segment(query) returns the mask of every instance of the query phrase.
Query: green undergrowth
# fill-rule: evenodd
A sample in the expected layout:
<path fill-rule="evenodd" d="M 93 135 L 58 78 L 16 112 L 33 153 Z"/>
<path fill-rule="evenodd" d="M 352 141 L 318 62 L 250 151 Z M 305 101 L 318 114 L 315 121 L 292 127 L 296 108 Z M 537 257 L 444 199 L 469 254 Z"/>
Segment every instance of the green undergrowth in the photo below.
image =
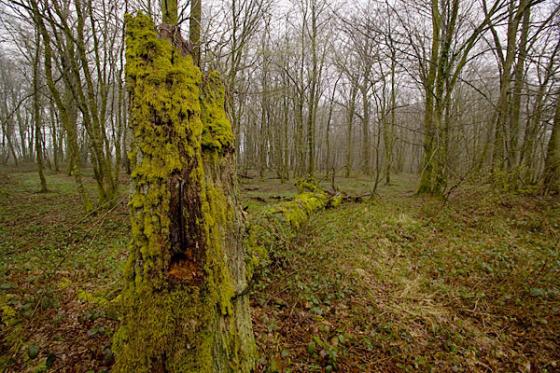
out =
<path fill-rule="evenodd" d="M 369 202 L 350 204 L 316 214 L 293 244 L 285 249 L 283 262 L 262 278 L 255 290 L 253 307 L 258 345 L 262 354 L 260 370 L 305 372 L 340 371 L 386 372 L 391 371 L 555 371 L 559 370 L 560 290 L 559 270 L 560 206 L 558 201 L 493 193 L 467 189 L 453 196 L 446 205 L 442 200 L 411 196 L 399 187 L 382 191 L 382 197 Z"/>
<path fill-rule="evenodd" d="M 73 178 L 59 174 L 46 174 L 50 193 L 38 194 L 40 187 L 36 172 L 9 173 L 9 181 L 0 185 L 0 305 L 2 319 L 0 345 L 0 370 L 9 372 L 55 370 L 65 367 L 73 371 L 101 371 L 110 367 L 112 363 L 110 340 L 116 317 L 113 305 L 120 283 L 128 236 L 128 214 L 125 194 L 120 196 L 116 205 L 109 208 L 100 208 L 87 216 L 83 211 Z M 91 196 L 95 196 L 95 181 L 87 179 L 86 187 Z"/>
<path fill-rule="evenodd" d="M 399 177 L 391 187 L 381 187 L 379 197 L 359 203 L 345 203 L 337 208 L 314 213 L 290 240 L 282 241 L 275 249 L 278 257 L 251 288 L 253 322 L 260 358 L 257 372 L 340 372 L 445 371 L 554 372 L 559 370 L 560 290 L 560 208 L 557 200 L 490 192 L 466 186 L 452 195 L 447 204 L 440 200 L 413 196 L 415 184 L 409 177 Z M 0 305 L 2 320 L 0 339 L 0 365 L 6 372 L 64 371 L 97 373 L 110 370 L 114 360 L 110 342 L 117 324 L 114 304 L 118 303 L 124 263 L 128 254 L 129 218 L 125 200 L 114 208 L 101 210 L 90 216 L 84 216 L 72 177 L 47 174 L 51 194 L 40 194 L 37 173 L 8 171 L 0 181 Z M 281 183 L 278 179 L 241 179 L 242 202 L 251 221 L 265 211 L 289 202 L 298 192 L 293 182 Z M 366 178 L 337 179 L 338 188 L 355 196 L 367 192 L 372 185 Z M 95 181 L 85 177 L 87 189 L 95 196 Z M 329 189 L 329 181 L 321 181 L 322 188 Z"/>

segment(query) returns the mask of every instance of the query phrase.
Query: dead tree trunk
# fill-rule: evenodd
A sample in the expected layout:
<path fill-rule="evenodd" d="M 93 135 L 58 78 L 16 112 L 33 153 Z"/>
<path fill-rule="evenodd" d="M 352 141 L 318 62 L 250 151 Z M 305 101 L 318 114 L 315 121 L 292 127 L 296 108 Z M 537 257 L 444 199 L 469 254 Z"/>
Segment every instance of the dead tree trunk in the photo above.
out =
<path fill-rule="evenodd" d="M 115 372 L 248 372 L 253 369 L 256 354 L 248 301 L 244 294 L 246 280 L 243 220 L 236 195 L 233 133 L 224 109 L 224 88 L 218 73 L 211 73 L 206 79 L 190 57 L 180 48 L 184 42 L 172 23 L 164 25 L 159 30 L 172 30 L 173 42 L 164 34 L 159 36 L 150 18 L 144 15 L 127 18 L 127 87 L 130 97 L 130 124 L 134 135 L 130 157 L 133 168 L 134 191 L 130 201 L 132 235 L 128 265 L 126 271 L 127 285 L 123 293 L 124 319 L 114 338 Z M 175 8 L 167 3 L 167 10 Z"/>

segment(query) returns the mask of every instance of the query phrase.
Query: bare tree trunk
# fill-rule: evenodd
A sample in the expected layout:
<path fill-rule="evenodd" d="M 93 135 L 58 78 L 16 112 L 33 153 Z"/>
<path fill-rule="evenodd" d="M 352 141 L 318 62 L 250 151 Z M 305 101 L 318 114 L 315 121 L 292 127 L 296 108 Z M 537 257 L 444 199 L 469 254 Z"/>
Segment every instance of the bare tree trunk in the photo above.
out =
<path fill-rule="evenodd" d="M 30 151 L 28 151 L 28 147 L 26 145 L 26 132 L 29 130 L 27 120 L 22 117 L 21 112 L 19 109 L 16 113 L 16 120 L 18 124 L 19 133 L 21 148 L 21 152 L 22 158 L 25 162 L 25 160 L 30 160 Z"/>
<path fill-rule="evenodd" d="M 509 144 L 508 167 L 508 173 L 513 174 L 510 180 L 516 184 L 519 173 L 513 169 L 518 165 L 520 159 L 519 154 L 520 154 L 518 142 L 519 142 L 521 111 L 521 100 L 525 74 L 525 64 L 527 56 L 527 48 L 531 11 L 530 0 L 522 0 L 519 5 L 520 9 L 519 12 L 523 13 L 518 53 L 518 57 L 515 65 L 514 74 L 514 84 L 511 105 L 510 133 Z"/>
<path fill-rule="evenodd" d="M 14 129 L 13 120 L 10 116 L 7 97 L 2 102 L 2 109 L 0 113 L 6 118 L 2 118 L 1 123 L 3 138 L 5 141 L 4 145 L 7 145 L 8 149 L 6 162 L 8 162 L 10 155 L 13 159 L 16 166 L 18 165 L 18 157 L 14 143 L 14 139 L 12 138 L 14 133 Z M 30 158 L 32 155 L 32 148 L 30 143 Z M 19 109 L 18 111 L 18 117 L 19 115 Z"/>
<path fill-rule="evenodd" d="M 384 135 L 385 157 L 385 184 L 388 185 L 391 183 L 391 173 L 393 165 L 393 156 L 395 135 L 396 117 L 396 94 L 397 96 L 396 87 L 396 52 L 393 46 L 393 42 L 391 38 L 390 42 L 391 50 L 391 66 L 390 70 L 391 88 L 391 106 L 390 104 L 391 118 L 390 123 L 384 121 Z"/>
<path fill-rule="evenodd" d="M 49 111 L 51 127 L 51 136 L 53 148 L 52 152 L 53 158 L 54 168 L 56 172 L 59 172 L 60 170 L 59 164 L 61 160 L 59 158 L 59 148 L 60 144 L 58 142 L 58 136 L 57 123 L 55 113 L 52 103 L 49 107 Z"/>
<path fill-rule="evenodd" d="M 544 169 L 543 188 L 542 186 L 543 194 L 560 193 L 560 91 L 556 102 L 556 106 L 551 135 L 550 139 L 548 143 Z"/>
<path fill-rule="evenodd" d="M 311 1 L 311 28 L 308 32 L 311 44 L 311 63 L 310 90 L 307 119 L 307 176 L 313 176 L 315 169 L 315 133 L 317 117 L 317 109 L 319 98 L 319 86 L 320 68 L 317 48 L 318 30 L 318 13 L 316 1 Z M 302 60 L 304 57 L 302 53 Z"/>
<path fill-rule="evenodd" d="M 86 211 L 91 211 L 93 206 L 85 189 L 82 180 L 80 170 L 80 153 L 78 141 L 77 126 L 77 110 L 73 103 L 71 90 L 68 86 L 68 80 L 66 83 L 65 97 L 63 98 L 60 93 L 53 78 L 52 58 L 51 38 L 42 18 L 41 12 L 37 3 L 33 2 L 32 13 L 36 27 L 37 27 L 42 37 L 44 45 L 44 60 L 45 74 L 47 85 L 59 112 L 61 122 L 66 130 L 70 152 L 70 163 L 77 187 L 79 193 L 81 197 L 83 205 Z"/>
<path fill-rule="evenodd" d="M 296 97 L 294 97 L 296 134 L 295 135 L 295 173 L 298 177 L 304 175 L 305 171 L 305 161 L 304 138 L 304 98 L 299 90 L 296 93 Z"/>
<path fill-rule="evenodd" d="M 47 184 L 43 168 L 43 153 L 42 138 L 41 123 L 42 119 L 41 116 L 41 110 L 40 93 L 39 89 L 40 85 L 40 54 L 41 45 L 39 31 L 36 32 L 35 55 L 33 61 L 33 114 L 35 126 L 35 142 L 36 158 L 41 187 L 40 192 L 44 193 L 48 192 Z"/>
<path fill-rule="evenodd" d="M 331 164 L 332 163 L 331 150 L 331 131 L 332 119 L 335 102 L 335 97 L 337 90 L 338 84 L 341 77 L 340 75 L 334 84 L 331 96 L 326 126 L 326 134 L 325 136 L 326 148 L 325 167 L 327 176 L 333 167 Z"/>
<path fill-rule="evenodd" d="M 352 156 L 353 150 L 352 146 L 353 142 L 353 125 L 355 109 L 356 99 L 357 94 L 358 90 L 356 84 L 352 84 L 348 105 L 347 112 L 347 124 L 346 122 L 347 130 L 347 137 L 346 156 L 345 173 L 345 177 L 349 178 L 353 167 L 352 162 Z"/>
<path fill-rule="evenodd" d="M 202 0 L 191 0 L 191 11 L 189 25 L 189 39 L 191 43 L 192 47 L 192 55 L 195 65 L 201 67 L 201 32 L 202 10 Z"/>
<path fill-rule="evenodd" d="M 370 103 L 368 94 L 369 90 L 367 88 L 367 82 L 364 82 L 364 84 L 361 88 L 363 117 L 362 118 L 362 170 L 363 174 L 369 176 L 371 175 L 370 162 L 370 146 L 371 148 L 370 139 L 369 127 L 370 125 Z"/>
<path fill-rule="evenodd" d="M 508 113 L 510 105 L 510 99 L 509 94 L 511 82 L 510 77 L 514 62 L 516 44 L 519 21 L 515 9 L 515 3 L 514 1 L 509 4 L 506 56 L 502 58 L 502 65 L 500 85 L 500 95 L 497 107 L 497 113 L 494 144 L 492 173 L 494 182 L 504 187 L 505 183 L 504 175 L 506 163 L 506 155 L 509 151 L 506 147 L 508 134 Z M 494 39 L 499 40 L 493 28 Z"/>
<path fill-rule="evenodd" d="M 425 92 L 424 129 L 424 137 L 423 144 L 424 150 L 419 188 L 417 193 L 433 193 L 434 166 L 437 151 L 436 136 L 436 126 L 434 122 L 434 106 L 435 84 L 437 76 L 437 62 L 440 46 L 441 19 L 439 17 L 439 9 L 438 0 L 432 0 L 432 40 L 431 57 L 429 65 L 427 77 L 423 83 Z"/>

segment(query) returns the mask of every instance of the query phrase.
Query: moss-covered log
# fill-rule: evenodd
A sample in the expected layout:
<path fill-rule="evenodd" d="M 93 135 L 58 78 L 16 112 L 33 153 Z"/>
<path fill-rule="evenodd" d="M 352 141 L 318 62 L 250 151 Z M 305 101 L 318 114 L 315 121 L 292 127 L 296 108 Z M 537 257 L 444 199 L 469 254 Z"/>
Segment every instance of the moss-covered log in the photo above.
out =
<path fill-rule="evenodd" d="M 127 17 L 127 56 L 126 74 L 130 103 L 130 123 L 134 136 L 130 157 L 134 188 L 130 202 L 132 236 L 126 272 L 126 285 L 122 298 L 125 309 L 122 324 L 114 336 L 115 372 L 250 372 L 254 366 L 256 353 L 247 298 L 238 295 L 246 287 L 244 229 L 237 198 L 231 128 L 224 111 L 224 90 L 219 76 L 212 72 L 206 79 L 179 45 L 159 35 L 150 18 L 142 14 Z"/>
<path fill-rule="evenodd" d="M 292 200 L 280 203 L 263 211 L 253 222 L 250 226 L 250 231 L 247 238 L 249 251 L 247 267 L 248 277 L 252 278 L 257 269 L 267 265 L 271 260 L 296 237 L 301 228 L 309 219 L 312 214 L 325 208 L 338 207 L 344 199 L 344 195 L 339 193 L 331 195 L 319 188 L 315 182 L 307 180 L 300 180 L 296 185 L 299 192 Z"/>

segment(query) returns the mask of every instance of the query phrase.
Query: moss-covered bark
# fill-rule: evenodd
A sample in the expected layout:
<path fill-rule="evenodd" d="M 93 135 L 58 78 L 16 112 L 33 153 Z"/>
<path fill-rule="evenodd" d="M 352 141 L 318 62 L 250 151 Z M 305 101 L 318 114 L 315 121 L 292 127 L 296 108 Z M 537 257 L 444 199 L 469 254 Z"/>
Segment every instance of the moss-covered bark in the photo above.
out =
<path fill-rule="evenodd" d="M 192 55 L 194 63 L 198 66 L 201 66 L 201 31 L 202 27 L 201 23 L 202 19 L 202 0 L 191 0 L 190 5 L 189 30 L 189 40 L 192 46 Z"/>
<path fill-rule="evenodd" d="M 249 236 L 246 238 L 248 247 L 247 266 L 248 278 L 252 278 L 256 271 L 269 263 L 287 243 L 294 239 L 302 226 L 307 222 L 313 213 L 326 208 L 337 207 L 342 203 L 343 195 L 339 193 L 331 196 L 319 188 L 313 181 L 301 180 L 296 185 L 299 192 L 292 200 L 280 203 L 267 209 L 251 223 Z"/>
<path fill-rule="evenodd" d="M 253 368 L 256 354 L 247 299 L 239 295 L 246 286 L 245 259 L 242 218 L 236 197 L 235 174 L 231 127 L 224 113 L 224 92 L 219 76 L 212 72 L 205 80 L 190 56 L 186 56 L 168 40 L 159 37 L 150 18 L 144 15 L 127 16 L 127 86 L 130 97 L 130 124 L 134 137 L 130 154 L 134 187 L 130 202 L 132 236 L 126 274 L 126 287 L 123 293 L 124 319 L 114 338 L 115 372 L 248 372 Z"/>

